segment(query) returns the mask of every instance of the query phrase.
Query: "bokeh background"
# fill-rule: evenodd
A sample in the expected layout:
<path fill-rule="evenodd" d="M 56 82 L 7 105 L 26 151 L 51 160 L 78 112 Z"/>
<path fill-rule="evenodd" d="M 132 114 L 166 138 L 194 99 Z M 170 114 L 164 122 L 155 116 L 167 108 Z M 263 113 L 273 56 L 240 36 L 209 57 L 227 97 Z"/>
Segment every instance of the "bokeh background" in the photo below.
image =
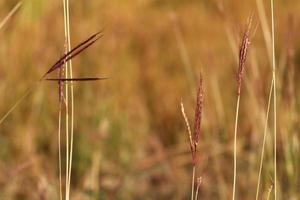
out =
<path fill-rule="evenodd" d="M 214 0 L 121 0 L 99 1 L 70 0 L 71 35 L 72 47 L 92 34 L 104 28 L 104 37 L 93 46 L 73 60 L 74 76 L 86 77 L 90 76 L 111 77 L 107 81 L 83 83 L 74 83 L 75 95 L 75 138 L 71 193 L 71 199 L 190 199 L 192 170 L 187 131 L 180 110 L 180 100 L 184 103 L 189 120 L 193 124 L 194 109 L 197 84 L 201 72 L 204 80 L 205 102 L 198 155 L 197 176 L 202 178 L 199 194 L 200 199 L 231 199 L 233 171 L 233 141 L 236 95 L 236 79 L 238 47 L 249 16 L 253 11 L 255 29 L 252 33 L 242 92 L 238 139 L 238 168 L 237 199 L 251 199 L 255 198 L 265 118 L 271 79 L 271 67 L 268 54 L 268 46 L 262 31 L 262 19 L 270 26 L 270 2 L 265 0 Z M 58 199 L 58 145 L 57 141 L 58 119 L 58 89 L 56 83 L 44 82 L 0 125 L 0 199 Z M 9 108 L 64 52 L 63 12 L 62 1 L 25 0 L 19 9 L 0 31 L 0 111 L 1 117 Z M 276 31 L 276 52 L 278 79 L 278 191 L 279 199 L 300 199 L 299 148 L 299 81 L 300 47 L 299 40 L 300 0 L 275 0 Z M 260 199 L 266 199 L 269 190 L 273 183 L 273 114 L 271 111 L 260 194 Z M 0 19 L 4 18 L 19 1 L 13 0 L 0 0 Z M 259 14 L 263 2 L 266 18 Z"/>

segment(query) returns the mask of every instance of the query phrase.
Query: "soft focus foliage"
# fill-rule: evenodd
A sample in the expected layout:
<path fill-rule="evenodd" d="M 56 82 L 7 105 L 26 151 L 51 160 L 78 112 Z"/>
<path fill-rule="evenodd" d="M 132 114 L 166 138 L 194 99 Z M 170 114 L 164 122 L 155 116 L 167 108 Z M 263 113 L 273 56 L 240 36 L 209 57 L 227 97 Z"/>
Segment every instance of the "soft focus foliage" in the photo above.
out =
<path fill-rule="evenodd" d="M 182 98 L 189 120 L 193 119 L 196 96 L 197 80 L 202 72 L 205 100 L 199 144 L 197 174 L 201 174 L 202 180 L 199 196 L 203 199 L 227 199 L 231 198 L 233 161 L 232 152 L 236 91 L 236 73 L 238 69 L 238 47 L 250 13 L 254 12 L 253 26 L 257 27 L 251 38 L 241 94 L 241 105 L 238 135 L 238 166 L 237 199 L 251 199 L 255 197 L 265 117 L 271 78 L 271 67 L 255 1 L 221 0 L 205 0 L 201 1 L 187 0 L 125 0 L 121 1 L 113 0 L 70 0 L 71 38 L 73 46 L 104 27 L 104 37 L 73 61 L 73 70 L 76 77 L 111 77 L 105 81 L 75 83 L 75 136 L 71 199 L 186 199 L 190 197 L 191 159 L 186 128 L 180 109 L 180 102 Z M 58 148 L 57 144 L 58 108 L 58 90 L 56 82 L 43 82 L 0 126 L 0 199 L 58 199 Z M 64 52 L 63 16 L 62 1 L 25 0 L 18 11 L 0 31 L 0 117 L 4 114 L 8 109 Z M 298 199 L 300 195 L 299 120 L 300 94 L 297 89 L 299 84 L 300 46 L 298 34 L 300 19 L 300 0 L 276 0 L 276 55 L 278 66 L 278 191 L 279 199 Z M 260 194 L 264 200 L 273 182 L 272 117 L 271 112 Z M 18 1 L 2 0 L 0 4 L 0 22 Z M 264 1 L 268 22 L 270 22 L 269 1 Z"/>

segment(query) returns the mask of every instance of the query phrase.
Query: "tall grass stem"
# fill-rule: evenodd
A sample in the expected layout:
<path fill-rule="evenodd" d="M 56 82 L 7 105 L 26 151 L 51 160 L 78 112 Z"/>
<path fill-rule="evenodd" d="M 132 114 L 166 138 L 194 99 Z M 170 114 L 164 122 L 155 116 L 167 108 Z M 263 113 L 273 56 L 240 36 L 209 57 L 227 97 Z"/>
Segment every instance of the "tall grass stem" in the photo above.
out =
<path fill-rule="evenodd" d="M 192 174 L 192 189 L 191 196 L 191 200 L 194 200 L 194 189 L 195 183 L 194 185 L 195 181 L 195 173 L 196 167 L 197 166 L 193 165 Z"/>
<path fill-rule="evenodd" d="M 277 198 L 277 108 L 276 95 L 277 97 L 276 90 L 276 69 L 275 50 L 275 27 L 274 8 L 274 0 L 270 0 L 271 5 L 271 9 L 272 27 L 272 70 L 274 86 L 273 89 L 274 90 L 273 95 L 274 116 L 274 199 L 276 200 Z"/>
<path fill-rule="evenodd" d="M 238 95 L 236 107 L 235 123 L 234 138 L 234 169 L 233 186 L 233 190 L 232 199 L 235 200 L 236 184 L 237 180 L 236 182 L 237 176 L 237 137 L 238 121 L 239 114 L 240 100 L 240 95 Z"/>
<path fill-rule="evenodd" d="M 4 25 L 8 22 L 11 17 L 15 14 L 22 4 L 21 0 L 20 2 L 17 3 L 14 7 L 6 16 L 0 23 L 0 30 L 2 29 Z"/>
<path fill-rule="evenodd" d="M 58 133 L 58 143 L 59 159 L 59 190 L 60 200 L 62 200 L 62 167 L 61 150 L 61 123 L 62 125 L 61 120 L 62 114 L 61 109 L 62 111 L 62 104 L 60 100 L 59 105 L 59 120 L 58 124 L 59 122 Z M 61 95 L 60 93 L 59 95 Z"/>
<path fill-rule="evenodd" d="M 258 200 L 260 184 L 261 180 L 261 176 L 262 172 L 263 163 L 265 148 L 266 141 L 267 135 L 268 124 L 270 108 L 271 104 L 272 95 L 274 84 L 274 80 L 272 79 L 271 85 L 269 93 L 268 102 L 267 111 L 265 121 L 264 127 L 263 142 L 262 146 L 261 155 L 259 171 L 257 187 L 256 196 L 256 200 Z"/>
<path fill-rule="evenodd" d="M 65 100 L 66 98 L 65 105 L 66 109 L 65 110 L 65 120 L 66 126 L 65 124 L 66 142 L 66 176 L 65 183 L 66 181 L 65 194 L 65 199 L 68 200 L 69 200 L 69 155 L 69 86 L 66 82 L 65 87 Z M 68 16 L 67 10 L 68 10 L 67 6 L 68 6 L 67 0 L 63 0 L 64 18 L 64 26 L 65 46 L 65 52 L 66 54 L 69 50 L 69 46 L 68 27 Z M 65 65 L 65 78 L 69 78 L 69 63 L 71 62 L 66 62 Z"/>

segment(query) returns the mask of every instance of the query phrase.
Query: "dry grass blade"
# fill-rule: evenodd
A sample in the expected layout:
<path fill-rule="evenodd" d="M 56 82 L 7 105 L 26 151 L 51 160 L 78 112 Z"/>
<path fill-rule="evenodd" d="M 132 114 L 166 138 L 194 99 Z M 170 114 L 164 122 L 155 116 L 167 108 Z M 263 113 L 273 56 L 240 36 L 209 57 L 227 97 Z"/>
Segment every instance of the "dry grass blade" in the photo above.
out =
<path fill-rule="evenodd" d="M 56 63 L 52 65 L 48 71 L 42 76 L 41 80 L 42 80 L 50 73 L 54 71 L 64 65 L 65 63 L 73 58 L 82 52 L 93 44 L 99 39 L 104 36 L 100 34 L 103 32 L 98 32 L 90 37 L 86 40 L 81 43 L 74 48 L 59 59 Z"/>
<path fill-rule="evenodd" d="M 273 84 L 274 86 L 273 78 L 271 84 L 271 85 L 269 93 L 269 96 L 267 109 L 264 128 L 263 140 L 261 153 L 260 164 L 258 178 L 257 188 L 256 193 L 256 200 L 258 200 L 259 196 L 259 192 L 261 179 L 263 164 L 265 148 L 267 136 L 267 132 L 269 116 L 270 109 L 271 103 L 272 94 L 273 90 Z"/>
<path fill-rule="evenodd" d="M 277 101 L 276 82 L 276 67 L 275 48 L 275 26 L 274 7 L 274 0 L 270 0 L 271 8 L 272 36 L 272 69 L 273 85 L 274 83 L 273 90 L 273 108 L 274 116 L 273 114 L 274 120 L 274 150 L 273 148 L 274 154 L 274 199 L 276 200 L 277 198 Z"/>
<path fill-rule="evenodd" d="M 189 136 L 189 140 L 191 151 L 192 152 L 194 151 L 193 148 L 194 147 L 193 144 L 192 134 L 189 122 L 185 112 L 184 106 L 182 102 L 181 103 L 181 111 L 187 127 Z"/>
<path fill-rule="evenodd" d="M 15 5 L 15 6 L 8 14 L 0 23 L 0 31 L 3 27 L 14 14 L 15 14 L 22 4 L 22 2 L 20 2 Z"/>

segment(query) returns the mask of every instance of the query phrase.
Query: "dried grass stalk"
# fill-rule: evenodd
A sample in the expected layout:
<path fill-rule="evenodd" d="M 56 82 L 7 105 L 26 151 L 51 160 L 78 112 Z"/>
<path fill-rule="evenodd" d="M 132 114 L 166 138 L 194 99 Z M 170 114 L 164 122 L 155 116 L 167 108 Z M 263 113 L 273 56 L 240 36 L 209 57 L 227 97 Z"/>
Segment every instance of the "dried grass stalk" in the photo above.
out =
<path fill-rule="evenodd" d="M 239 53 L 239 65 L 237 79 L 237 99 L 236 110 L 235 119 L 234 140 L 234 159 L 233 180 L 232 200 L 235 200 L 236 187 L 237 177 L 237 140 L 238 124 L 239 112 L 241 92 L 242 79 L 244 71 L 246 61 L 248 52 L 248 48 L 250 43 L 250 32 L 252 23 L 253 13 L 249 18 L 247 27 L 243 35 L 243 38 L 240 46 Z"/>

